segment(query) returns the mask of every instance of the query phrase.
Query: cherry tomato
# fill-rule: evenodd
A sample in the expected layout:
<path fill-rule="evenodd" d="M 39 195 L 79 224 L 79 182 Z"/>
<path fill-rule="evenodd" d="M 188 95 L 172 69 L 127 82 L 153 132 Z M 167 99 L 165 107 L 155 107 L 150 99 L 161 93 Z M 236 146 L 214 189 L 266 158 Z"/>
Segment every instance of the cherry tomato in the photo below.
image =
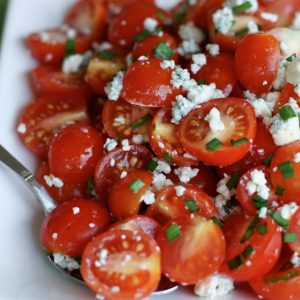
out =
<path fill-rule="evenodd" d="M 21 139 L 29 150 L 42 157 L 47 157 L 50 142 L 55 133 L 61 128 L 70 122 L 83 123 L 88 123 L 87 106 L 86 99 L 79 95 L 75 95 L 46 95 L 39 97 L 36 101 L 31 103 L 24 108 L 19 118 L 18 132 Z M 20 126 L 24 127 L 24 130 L 20 130 Z"/>
<path fill-rule="evenodd" d="M 180 91 L 172 86 L 171 81 L 172 68 L 162 69 L 161 65 L 162 60 L 153 57 L 152 59 L 136 61 L 129 68 L 124 77 L 122 94 L 121 95 L 123 99 L 132 104 L 153 107 L 167 107 L 171 105 L 171 103 L 179 93 Z"/>
<path fill-rule="evenodd" d="M 82 125 L 71 125 L 61 130 L 54 138 L 50 146 L 48 157 L 50 169 L 52 174 L 58 177 L 63 181 L 67 183 L 79 183 L 88 181 L 93 176 L 96 163 L 102 156 L 104 143 L 101 134 L 96 131 L 93 127 Z"/>
<path fill-rule="evenodd" d="M 158 111 L 153 119 L 149 128 L 149 138 L 151 147 L 157 156 L 163 159 L 166 154 L 170 156 L 172 163 L 179 166 L 184 166 L 195 165 L 198 163 L 197 159 L 187 153 L 183 148 L 179 141 L 178 134 L 178 125 L 171 123 L 172 116 L 170 110 L 162 109 Z"/>
<path fill-rule="evenodd" d="M 143 299 L 151 294 L 156 288 L 159 282 L 161 273 L 160 262 L 160 252 L 155 240 L 146 235 L 139 232 L 135 234 L 132 231 L 116 229 L 117 230 L 110 230 L 98 236 L 88 244 L 83 253 L 81 271 L 84 280 L 91 289 L 97 293 L 108 299 L 115 300 L 120 300 Z"/>
<path fill-rule="evenodd" d="M 280 195 L 282 200 L 287 202 L 294 201 L 300 204 L 300 184 L 299 186 L 300 178 L 300 165 L 295 158 L 296 154 L 300 152 L 300 143 L 298 141 L 281 147 L 276 151 L 274 156 L 271 162 L 270 168 L 271 176 L 272 183 L 275 189 L 281 189 Z"/>
<path fill-rule="evenodd" d="M 179 139 L 184 148 L 203 162 L 210 165 L 223 166 L 231 164 L 241 159 L 250 149 L 256 133 L 256 120 L 255 113 L 251 105 L 242 99 L 236 98 L 228 98 L 224 99 L 217 99 L 204 103 L 201 107 L 191 111 L 183 120 L 180 124 L 179 129 Z M 221 115 L 222 122 L 224 123 L 224 130 L 213 132 L 210 128 L 209 124 L 205 119 L 207 115 L 213 108 L 218 109 Z M 215 148 L 215 141 L 218 144 Z"/>
<path fill-rule="evenodd" d="M 120 179 L 120 176 L 123 171 L 129 171 L 139 169 L 143 169 L 151 158 L 151 153 L 146 147 L 136 145 L 131 147 L 129 151 L 125 151 L 120 148 L 118 148 L 108 153 L 102 158 L 98 162 L 95 168 L 95 174 L 94 174 L 96 194 L 99 196 L 100 200 L 105 202 L 107 199 L 113 184 L 116 180 Z M 110 163 L 114 161 L 114 164 Z"/>
<path fill-rule="evenodd" d="M 289 233 L 296 234 L 297 237 L 295 241 L 293 242 L 288 243 L 288 244 L 292 251 L 300 253 L 300 221 L 299 223 L 300 217 L 300 209 L 298 208 L 297 210 L 292 216 L 290 224 L 290 227 L 288 231 Z"/>
<path fill-rule="evenodd" d="M 131 104 L 121 100 L 116 101 L 106 101 L 103 108 L 102 115 L 102 120 L 105 131 L 109 137 L 114 138 L 118 137 L 122 139 L 131 139 L 133 135 L 143 134 L 144 135 L 148 135 L 148 128 L 154 112 L 154 109 L 135 105 L 131 105 Z"/>
<path fill-rule="evenodd" d="M 114 16 L 114 15 L 118 15 L 120 13 L 129 6 L 133 5 L 138 2 L 140 1 L 138 0 L 107 0 L 108 9 L 110 14 Z M 153 0 L 144 0 L 144 2 L 148 2 L 152 4 L 153 4 Z"/>
<path fill-rule="evenodd" d="M 182 216 L 187 216 L 189 217 L 194 214 L 210 219 L 215 215 L 217 215 L 217 211 L 213 201 L 206 193 L 194 186 L 189 184 L 181 186 L 168 186 L 163 188 L 156 196 L 155 203 L 148 207 L 147 215 L 152 217 L 158 221 L 162 224 L 165 224 L 171 219 Z M 181 193 L 176 192 L 178 188 L 183 188 Z"/>
<path fill-rule="evenodd" d="M 213 273 L 218 271 L 224 259 L 225 253 L 225 240 L 221 230 L 216 224 L 203 218 L 199 217 L 192 218 L 184 216 L 169 221 L 165 226 L 158 238 L 158 243 L 161 249 L 162 271 L 168 278 L 183 284 L 194 284 L 200 280 Z"/>
<path fill-rule="evenodd" d="M 80 257 L 85 247 L 92 238 L 98 234 L 103 232 L 108 228 L 110 217 L 108 211 L 99 204 L 92 200 L 84 199 L 73 199 L 58 206 L 47 216 L 42 225 L 40 237 L 42 246 L 44 248 L 51 253 L 56 252 L 74 257 Z"/>
<path fill-rule="evenodd" d="M 82 77 L 78 74 L 64 74 L 58 67 L 40 65 L 36 68 L 32 70 L 30 76 L 32 85 L 34 90 L 38 95 L 51 93 L 58 94 L 73 93 L 77 94 L 81 94 L 86 97 L 90 97 L 92 94 L 91 88 L 85 83 Z"/>
<path fill-rule="evenodd" d="M 119 180 L 115 182 L 112 188 L 109 196 L 109 200 L 108 204 L 111 211 L 114 216 L 120 219 L 125 218 L 138 214 L 141 205 L 143 200 L 143 196 L 150 186 L 153 179 L 153 175 L 149 172 L 140 170 L 136 170 L 128 173 L 126 177 Z M 120 195 L 123 197 L 120 200 Z"/>
<path fill-rule="evenodd" d="M 226 273 L 235 280 L 240 281 L 248 281 L 268 273 L 275 265 L 280 255 L 282 243 L 281 234 L 277 229 L 277 226 L 273 220 L 269 217 L 262 219 L 244 214 L 236 214 L 238 215 L 233 215 L 226 219 L 223 228 L 223 232 L 225 236 L 227 248 L 226 251 L 226 259 L 220 271 Z M 264 228 L 263 234 L 258 231 L 258 226 L 263 226 Z"/>
<path fill-rule="evenodd" d="M 294 85 L 290 83 L 286 83 L 282 89 L 279 99 L 274 108 L 273 113 L 274 114 L 278 113 L 279 108 L 288 103 L 290 98 L 296 99 L 299 106 L 300 102 L 300 98 L 295 91 L 295 87 Z"/>
<path fill-rule="evenodd" d="M 235 54 L 235 65 L 236 75 L 239 81 L 243 86 L 246 89 L 258 94 L 269 92 L 276 77 L 279 67 L 280 51 L 279 44 L 275 37 L 269 34 L 263 33 L 258 33 L 256 34 L 249 34 L 244 37 L 238 45 Z M 260 48 L 256 46 L 260 44 Z"/>

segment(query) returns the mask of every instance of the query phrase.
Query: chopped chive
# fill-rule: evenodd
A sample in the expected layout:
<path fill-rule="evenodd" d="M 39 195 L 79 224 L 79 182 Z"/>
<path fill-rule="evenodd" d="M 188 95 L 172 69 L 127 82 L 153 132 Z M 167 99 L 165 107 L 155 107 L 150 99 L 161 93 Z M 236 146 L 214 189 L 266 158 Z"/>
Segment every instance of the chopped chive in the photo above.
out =
<path fill-rule="evenodd" d="M 198 209 L 200 209 L 198 205 L 195 201 L 194 199 L 186 199 L 185 201 L 185 205 L 188 209 L 191 212 L 195 212 L 200 210 Z"/>
<path fill-rule="evenodd" d="M 168 227 L 165 232 L 167 237 L 168 242 L 170 243 L 179 237 L 181 232 L 179 226 L 175 223 L 174 223 Z"/>
<path fill-rule="evenodd" d="M 259 224 L 256 228 L 256 229 L 260 235 L 264 235 L 268 233 L 267 226 L 266 228 L 266 223 L 262 223 L 264 224 Z"/>
<path fill-rule="evenodd" d="M 232 12 L 235 14 L 239 14 L 244 12 L 248 9 L 252 7 L 252 5 L 250 1 L 246 1 L 248 2 L 245 2 L 239 5 L 237 5 L 232 8 Z"/>
<path fill-rule="evenodd" d="M 87 185 L 88 193 L 89 198 L 93 198 L 95 195 L 94 183 L 94 179 L 92 178 L 91 177 L 88 181 Z"/>
<path fill-rule="evenodd" d="M 172 159 L 170 155 L 168 155 L 170 154 L 166 152 L 163 154 L 163 158 L 168 164 L 172 164 Z"/>
<path fill-rule="evenodd" d="M 291 243 L 296 241 L 297 239 L 297 233 L 285 233 L 284 236 L 284 243 Z"/>
<path fill-rule="evenodd" d="M 198 85 L 205 85 L 206 83 L 207 82 L 203 79 L 199 80 L 198 80 L 197 84 L 198 82 Z"/>
<path fill-rule="evenodd" d="M 99 57 L 102 58 L 112 60 L 116 57 L 116 53 L 115 55 L 114 53 L 104 50 L 99 53 Z"/>
<path fill-rule="evenodd" d="M 277 186 L 275 192 L 276 195 L 283 196 L 284 192 L 285 192 L 285 188 L 282 186 Z"/>
<path fill-rule="evenodd" d="M 262 162 L 264 165 L 269 166 L 274 156 L 274 153 L 272 153 L 268 155 Z"/>
<path fill-rule="evenodd" d="M 271 212 L 269 213 L 270 215 L 279 226 L 286 230 L 288 230 L 290 226 L 290 221 L 283 218 L 276 212 Z"/>
<path fill-rule="evenodd" d="M 144 186 L 144 182 L 138 178 L 134 180 L 128 185 L 130 186 L 128 186 L 130 190 L 131 190 L 135 193 L 136 193 Z"/>
<path fill-rule="evenodd" d="M 185 2 L 181 4 L 181 5 L 178 9 L 173 19 L 173 21 L 174 25 L 178 25 L 182 23 L 183 23 L 184 19 L 185 21 L 187 11 L 189 7 L 189 3 L 190 2 L 186 1 Z"/>
<path fill-rule="evenodd" d="M 229 190 L 231 190 L 235 188 L 236 188 L 236 187 L 238 183 L 240 178 L 240 174 L 237 172 L 233 173 L 233 174 L 227 182 L 226 185 Z"/>
<path fill-rule="evenodd" d="M 243 28 L 245 29 L 242 29 L 236 32 L 235 35 L 236 36 L 241 36 L 246 34 L 250 31 L 249 30 L 248 28 Z"/>
<path fill-rule="evenodd" d="M 223 145 L 221 141 L 219 139 L 215 138 L 214 138 L 206 144 L 207 151 L 208 150 L 212 151 L 216 150 Z"/>
<path fill-rule="evenodd" d="M 240 267 L 243 263 L 243 259 L 241 255 L 239 255 L 237 256 L 232 259 L 228 261 L 228 266 L 230 270 L 234 270 Z"/>
<path fill-rule="evenodd" d="M 248 245 L 245 250 L 244 250 L 242 254 L 244 258 L 249 258 L 253 252 L 254 251 L 254 247 L 253 249 L 252 245 Z"/>
<path fill-rule="evenodd" d="M 224 206 L 223 204 L 223 207 L 226 213 L 229 214 L 230 214 L 230 210 L 236 206 L 237 205 L 237 201 L 234 198 L 230 198 L 232 199 L 227 200 L 225 204 Z"/>
<path fill-rule="evenodd" d="M 240 242 L 240 243 L 244 243 L 245 242 L 252 236 L 254 232 L 253 230 L 259 221 L 259 217 L 257 214 L 253 219 L 252 221 L 247 228 L 245 233 Z"/>
<path fill-rule="evenodd" d="M 146 38 L 146 37 L 150 35 L 150 31 L 146 30 L 143 31 L 136 36 L 135 36 L 134 40 L 136 41 L 134 42 L 140 42 Z"/>
<path fill-rule="evenodd" d="M 247 138 L 241 138 L 241 139 L 234 141 L 235 140 L 231 140 L 231 145 L 235 147 L 249 142 L 249 139 Z"/>
<path fill-rule="evenodd" d="M 148 161 L 147 166 L 147 170 L 151 172 L 153 172 L 158 166 L 158 162 L 157 162 L 152 159 Z"/>
<path fill-rule="evenodd" d="M 116 137 L 114 140 L 118 143 L 122 140 L 121 139 L 120 137 Z"/>
<path fill-rule="evenodd" d="M 64 58 L 68 58 L 67 57 L 74 54 L 75 52 L 75 43 L 74 39 L 67 39 L 66 42 L 66 46 L 65 44 L 66 48 Z"/>
<path fill-rule="evenodd" d="M 282 106 L 279 110 L 280 111 L 278 111 L 281 118 L 281 119 L 285 121 L 291 118 L 296 117 L 296 114 L 290 105 L 284 105 L 286 106 Z"/>
<path fill-rule="evenodd" d="M 297 270 L 291 270 L 290 272 L 284 275 L 279 276 L 266 279 L 265 282 L 266 284 L 275 283 L 281 281 L 286 281 L 293 278 L 297 277 L 299 274 Z"/>
<path fill-rule="evenodd" d="M 289 62 L 291 62 L 297 58 L 295 57 L 297 57 L 295 53 L 293 53 L 293 54 L 289 56 L 286 60 Z"/>
<path fill-rule="evenodd" d="M 253 203 L 257 208 L 261 208 L 266 206 L 267 202 L 267 199 L 265 199 L 257 195 L 252 198 Z"/>
<path fill-rule="evenodd" d="M 44 251 L 44 254 L 47 256 L 51 256 L 52 254 L 52 253 L 48 251 Z"/>
<path fill-rule="evenodd" d="M 164 42 L 159 42 L 158 44 L 153 51 L 154 51 L 155 56 L 159 58 L 166 59 L 166 60 L 171 58 L 174 52 L 174 50 L 170 47 L 168 43 Z"/>
<path fill-rule="evenodd" d="M 167 16 L 162 12 L 157 12 L 156 16 L 163 22 L 164 22 L 164 24 L 168 25 L 172 23 L 172 19 Z"/>
<path fill-rule="evenodd" d="M 214 216 L 213 215 L 212 220 L 213 222 L 221 228 L 222 228 L 224 224 L 223 223 L 218 217 Z"/>
<path fill-rule="evenodd" d="M 280 170 L 284 178 L 287 179 L 293 177 L 294 177 L 294 171 L 292 163 L 290 161 L 286 161 L 286 162 L 279 164 L 278 167 Z"/>
<path fill-rule="evenodd" d="M 136 129 L 140 127 L 151 120 L 152 116 L 149 112 L 148 114 L 147 114 L 141 118 L 137 120 L 131 124 L 131 128 L 135 130 Z"/>

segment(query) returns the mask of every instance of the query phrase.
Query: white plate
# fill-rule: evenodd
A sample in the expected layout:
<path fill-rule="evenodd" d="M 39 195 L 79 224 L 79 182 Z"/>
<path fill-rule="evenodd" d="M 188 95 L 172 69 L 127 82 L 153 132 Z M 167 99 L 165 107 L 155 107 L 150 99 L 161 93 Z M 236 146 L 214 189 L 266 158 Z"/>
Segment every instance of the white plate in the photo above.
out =
<path fill-rule="evenodd" d="M 39 230 L 43 215 L 34 198 L 27 188 L 19 180 L 16 176 L 1 165 L 0 170 L 0 238 L 1 249 L 0 254 L 0 300 L 84 300 L 95 299 L 94 294 L 86 288 L 67 279 L 50 265 L 39 247 Z M 29 54 L 24 45 L 24 39 L 30 32 L 56 26 L 61 22 L 63 14 L 73 0 L 10 0 L 2 46 L 0 66 L 0 142 L 30 169 L 35 170 L 36 162 L 34 158 L 24 147 L 20 142 L 15 132 L 16 119 L 21 108 L 32 99 L 32 95 L 27 80 L 26 74 L 36 64 Z M 241 299 L 246 300 L 257 299 L 248 290 L 240 289 L 235 292 L 218 300 L 236 300 Z M 154 299 L 160 300 L 199 299 L 183 289 L 173 294 L 166 296 L 155 297 Z"/>

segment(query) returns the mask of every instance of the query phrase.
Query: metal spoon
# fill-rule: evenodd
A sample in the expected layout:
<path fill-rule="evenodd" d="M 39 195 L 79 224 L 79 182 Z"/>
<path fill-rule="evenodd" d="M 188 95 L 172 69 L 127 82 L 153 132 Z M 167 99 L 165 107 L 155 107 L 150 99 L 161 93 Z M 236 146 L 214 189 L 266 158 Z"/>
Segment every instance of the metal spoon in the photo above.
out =
<path fill-rule="evenodd" d="M 36 197 L 36 199 L 46 215 L 56 208 L 56 203 L 52 197 L 48 193 L 43 186 L 39 184 L 34 175 L 14 157 L 0 144 L 0 161 L 8 167 L 17 174 L 22 181 L 26 184 Z M 161 282 L 156 291 L 151 294 L 154 295 L 162 295 L 170 293 L 174 291 L 178 288 L 177 284 L 172 282 L 165 278 L 162 278 Z M 83 284 L 85 284 L 81 276 L 79 271 L 71 271 L 71 272 L 66 269 L 61 268 L 61 267 L 54 263 L 52 255 L 47 256 L 54 267 L 65 275 L 77 282 Z"/>

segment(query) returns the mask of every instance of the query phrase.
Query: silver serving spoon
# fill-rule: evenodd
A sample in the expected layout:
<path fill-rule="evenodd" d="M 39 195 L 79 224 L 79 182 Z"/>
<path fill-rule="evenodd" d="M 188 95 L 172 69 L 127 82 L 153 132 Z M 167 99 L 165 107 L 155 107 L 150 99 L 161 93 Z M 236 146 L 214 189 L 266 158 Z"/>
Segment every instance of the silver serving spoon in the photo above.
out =
<path fill-rule="evenodd" d="M 50 196 L 43 186 L 39 184 L 34 175 L 14 157 L 0 144 L 0 161 L 8 167 L 17 174 L 22 181 L 26 184 L 36 197 L 36 199 L 46 215 L 48 215 L 57 205 L 53 198 Z M 161 282 L 156 291 L 151 294 L 154 295 L 162 295 L 170 293 L 174 291 L 178 288 L 177 284 L 172 282 L 165 278 L 162 278 Z M 53 257 L 51 255 L 47 256 L 54 267 L 65 275 L 79 283 L 85 284 L 78 270 L 74 271 L 69 271 L 66 269 L 61 268 L 61 267 L 54 263 Z"/>

